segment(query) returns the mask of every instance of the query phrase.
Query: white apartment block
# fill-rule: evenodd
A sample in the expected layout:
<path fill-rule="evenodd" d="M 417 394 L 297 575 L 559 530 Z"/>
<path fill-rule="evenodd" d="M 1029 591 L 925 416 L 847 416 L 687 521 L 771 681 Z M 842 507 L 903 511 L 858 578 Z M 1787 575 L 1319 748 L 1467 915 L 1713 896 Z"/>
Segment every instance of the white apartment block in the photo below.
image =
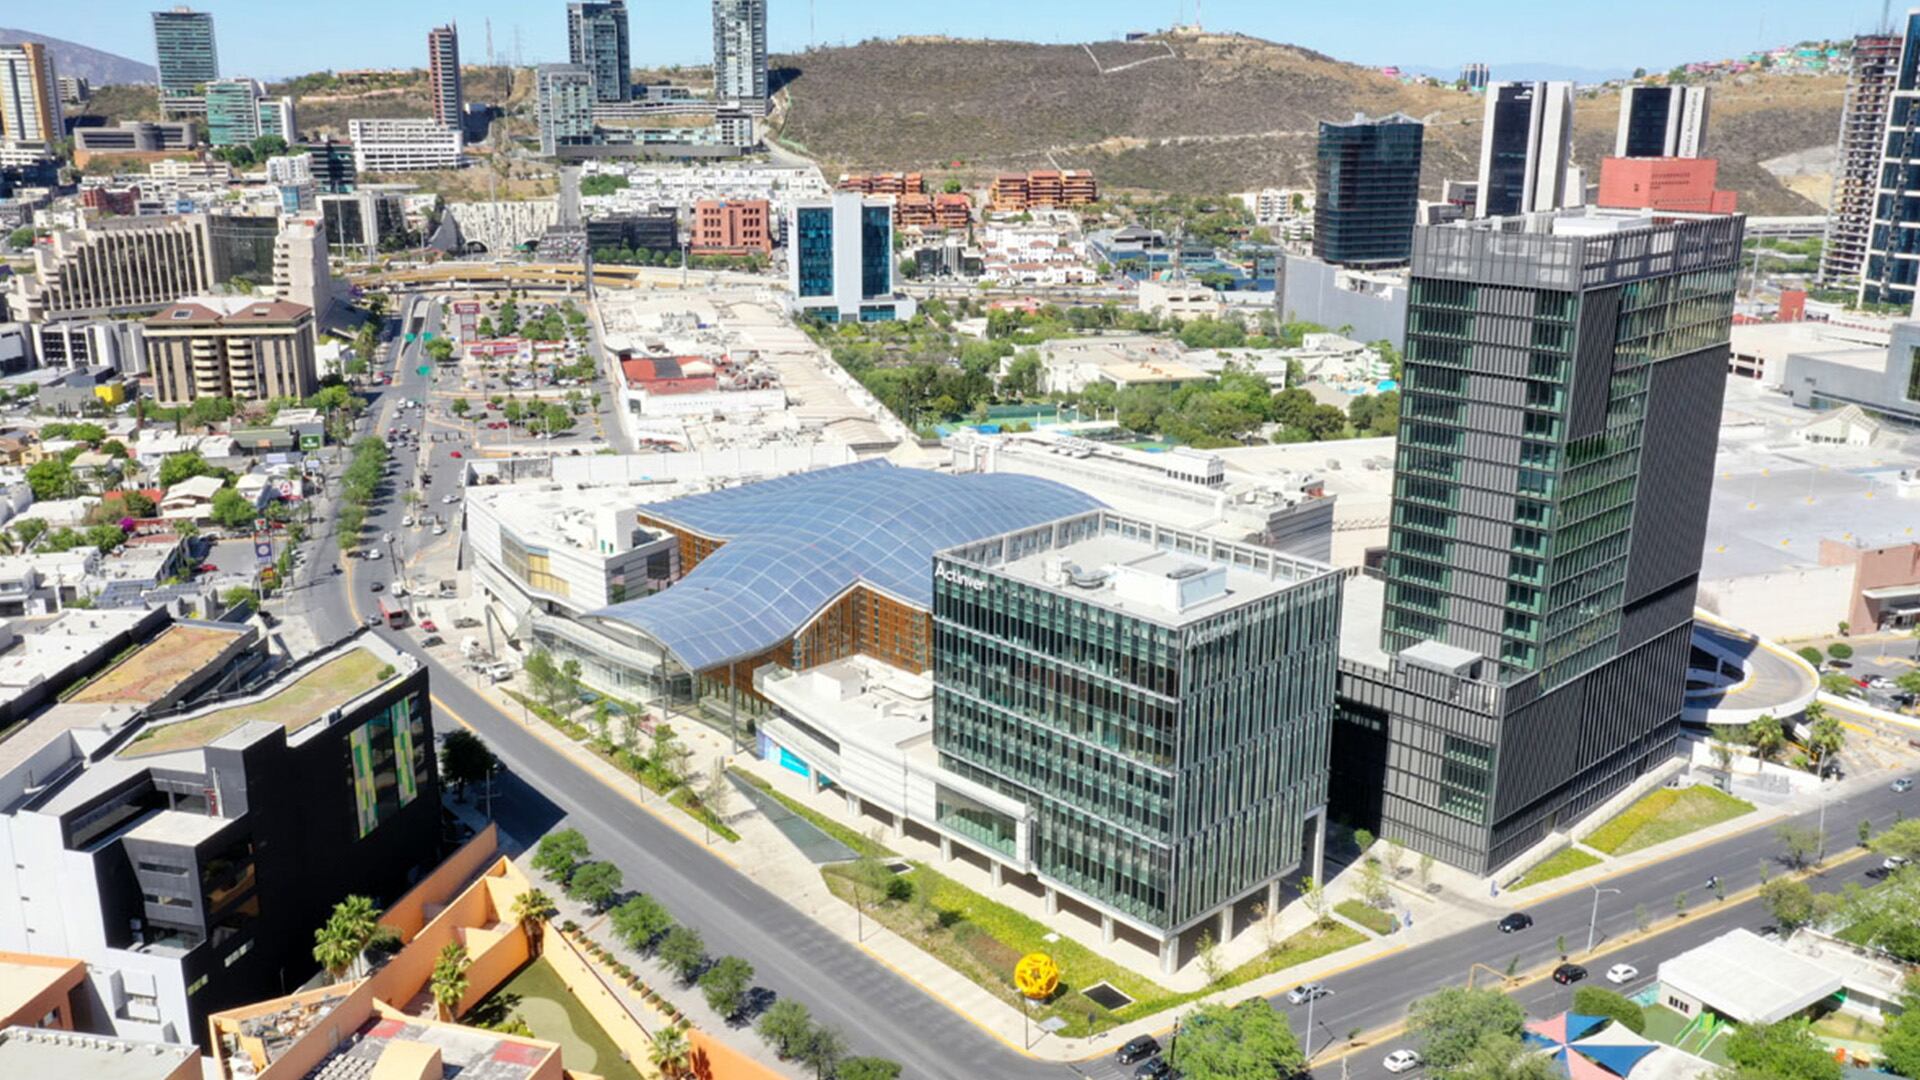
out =
<path fill-rule="evenodd" d="M 460 129 L 443 127 L 429 118 L 390 118 L 386 119 L 354 119 L 349 121 L 350 140 L 353 144 L 356 168 L 360 174 L 460 168 L 463 164 L 464 139 Z"/>

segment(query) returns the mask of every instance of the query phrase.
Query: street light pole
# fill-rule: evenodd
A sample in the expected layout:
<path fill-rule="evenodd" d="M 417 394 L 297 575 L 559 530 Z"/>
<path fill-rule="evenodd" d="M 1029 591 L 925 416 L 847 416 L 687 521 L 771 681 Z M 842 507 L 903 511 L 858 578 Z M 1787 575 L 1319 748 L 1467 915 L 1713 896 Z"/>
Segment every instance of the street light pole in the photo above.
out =
<path fill-rule="evenodd" d="M 1303 1051 L 1305 1063 L 1311 1064 L 1313 1056 L 1312 1040 L 1313 1036 L 1313 1017 L 1318 994 L 1310 994 L 1308 1001 L 1308 1009 L 1306 1021 L 1305 1042 Z"/>
<path fill-rule="evenodd" d="M 1590 886 L 1594 891 L 1592 909 L 1590 917 L 1589 937 L 1586 951 L 1590 954 L 1595 947 L 1596 941 L 1598 902 L 1603 893 L 1620 894 L 1622 890 L 1615 888 L 1603 888 L 1590 882 Z"/>

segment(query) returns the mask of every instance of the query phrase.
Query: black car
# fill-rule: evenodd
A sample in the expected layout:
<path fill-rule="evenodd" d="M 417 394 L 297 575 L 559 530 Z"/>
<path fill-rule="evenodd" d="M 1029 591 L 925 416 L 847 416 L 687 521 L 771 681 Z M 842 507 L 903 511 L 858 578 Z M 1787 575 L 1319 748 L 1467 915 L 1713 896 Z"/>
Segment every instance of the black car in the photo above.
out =
<path fill-rule="evenodd" d="M 1149 1035 L 1142 1035 L 1131 1040 L 1122 1046 L 1115 1057 L 1120 1064 L 1127 1065 L 1158 1056 L 1161 1048 L 1156 1039 Z"/>
<path fill-rule="evenodd" d="M 1522 912 L 1516 912 L 1508 915 L 1498 922 L 1497 927 L 1501 933 L 1511 933 L 1530 928 L 1534 922 L 1531 916 Z"/>
<path fill-rule="evenodd" d="M 1155 1057 L 1140 1065 L 1133 1073 L 1135 1080 L 1168 1080 L 1173 1074 L 1172 1068 L 1163 1057 Z"/>
<path fill-rule="evenodd" d="M 1552 976 L 1553 980 L 1562 985 L 1568 985 L 1585 979 L 1588 974 L 1587 969 L 1577 964 L 1569 963 L 1563 963 L 1554 969 Z"/>

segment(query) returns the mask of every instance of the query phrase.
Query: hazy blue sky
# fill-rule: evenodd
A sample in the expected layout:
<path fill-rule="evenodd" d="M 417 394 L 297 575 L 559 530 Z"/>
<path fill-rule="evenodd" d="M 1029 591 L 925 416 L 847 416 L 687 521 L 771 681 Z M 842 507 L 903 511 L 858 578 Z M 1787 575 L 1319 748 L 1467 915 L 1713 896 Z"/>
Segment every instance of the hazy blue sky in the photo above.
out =
<path fill-rule="evenodd" d="M 1605 4 L 1544 0 L 1373 0 L 1335 4 L 1311 0 L 1199 0 L 1204 25 L 1301 45 L 1358 63 L 1450 67 L 1466 61 L 1552 63 L 1584 68 L 1659 67 L 1808 38 L 1844 36 L 1873 27 L 1881 6 L 1873 0 L 1611 0 Z M 485 20 L 491 18 L 495 51 L 510 59 L 517 34 L 525 62 L 565 60 L 563 0 L 211 0 L 194 5 L 216 14 L 223 74 L 269 78 L 327 68 L 424 65 L 424 35 L 431 25 L 457 17 L 467 63 L 486 58 Z M 935 3 L 924 0 L 771 0 L 771 45 L 775 51 L 916 32 L 1048 41 L 1097 40 L 1193 18 L 1196 0 L 969 0 Z M 79 42 L 149 63 L 153 60 L 148 11 L 162 5 L 151 0 L 15 0 L 0 15 L 1 23 Z M 710 5 L 703 0 L 629 0 L 635 63 L 704 62 L 710 53 Z"/>

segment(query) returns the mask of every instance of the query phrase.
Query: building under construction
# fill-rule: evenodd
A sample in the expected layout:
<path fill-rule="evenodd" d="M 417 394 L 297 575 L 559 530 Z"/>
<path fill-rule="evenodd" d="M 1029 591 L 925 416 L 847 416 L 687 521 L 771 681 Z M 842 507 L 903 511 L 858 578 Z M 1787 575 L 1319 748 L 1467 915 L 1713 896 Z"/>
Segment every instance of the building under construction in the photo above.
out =
<path fill-rule="evenodd" d="M 1836 168 L 1820 273 L 1821 281 L 1833 284 L 1857 283 L 1866 264 L 1889 105 L 1897 77 L 1903 39 L 1898 34 L 1881 33 L 1856 37 L 1852 46 L 1851 70 L 1838 139 Z"/>

